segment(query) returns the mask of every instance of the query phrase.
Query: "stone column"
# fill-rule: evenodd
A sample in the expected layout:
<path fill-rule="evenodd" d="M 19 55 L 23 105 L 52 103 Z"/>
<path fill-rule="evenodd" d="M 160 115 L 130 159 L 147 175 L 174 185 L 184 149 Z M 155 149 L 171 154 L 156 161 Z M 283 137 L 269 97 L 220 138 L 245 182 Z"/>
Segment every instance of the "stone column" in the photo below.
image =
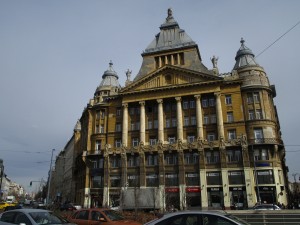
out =
<path fill-rule="evenodd" d="M 122 137 L 122 145 L 127 147 L 128 143 L 128 104 L 126 103 L 121 104 L 123 105 L 123 120 Z"/>
<path fill-rule="evenodd" d="M 142 144 L 142 141 L 144 145 L 145 143 L 145 101 L 141 101 L 139 102 L 140 106 L 140 141 Z"/>
<path fill-rule="evenodd" d="M 202 112 L 201 101 L 201 95 L 196 95 L 194 96 L 196 99 L 196 112 L 197 128 L 197 138 L 201 138 L 199 139 L 202 140 L 204 139 L 203 124 Z"/>
<path fill-rule="evenodd" d="M 218 92 L 214 94 L 216 98 L 216 105 L 217 117 L 218 133 L 218 138 L 220 139 L 222 136 L 224 139 L 224 129 L 223 118 L 221 102 L 221 94 L 222 93 Z"/>
<path fill-rule="evenodd" d="M 164 141 L 164 129 L 163 112 L 163 101 L 162 99 L 159 99 L 157 100 L 158 104 L 158 141 L 162 143 L 163 145 Z"/>
<path fill-rule="evenodd" d="M 177 97 L 175 98 L 177 102 L 177 140 L 179 140 L 183 141 L 183 127 L 182 110 L 181 101 L 181 97 Z"/>

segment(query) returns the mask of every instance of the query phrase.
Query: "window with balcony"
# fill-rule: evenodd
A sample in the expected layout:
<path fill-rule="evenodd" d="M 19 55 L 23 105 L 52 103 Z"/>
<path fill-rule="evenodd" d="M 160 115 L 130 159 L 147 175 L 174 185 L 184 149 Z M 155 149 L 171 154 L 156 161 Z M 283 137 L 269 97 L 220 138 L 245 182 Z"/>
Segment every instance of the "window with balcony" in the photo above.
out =
<path fill-rule="evenodd" d="M 254 133 L 255 143 L 262 143 L 263 141 L 264 136 L 263 138 L 263 132 L 262 128 L 254 128 Z"/>

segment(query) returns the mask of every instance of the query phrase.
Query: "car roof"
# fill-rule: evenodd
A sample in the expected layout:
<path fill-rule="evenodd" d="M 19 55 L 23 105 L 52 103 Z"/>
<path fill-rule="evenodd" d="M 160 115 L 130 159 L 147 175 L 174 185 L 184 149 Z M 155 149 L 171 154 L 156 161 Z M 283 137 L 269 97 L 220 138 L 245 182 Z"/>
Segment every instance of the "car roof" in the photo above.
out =
<path fill-rule="evenodd" d="M 168 213 L 163 215 L 163 218 L 167 218 L 172 216 L 175 215 L 192 214 L 197 214 L 201 215 L 205 214 L 208 215 L 206 214 L 213 215 L 218 215 L 225 216 L 227 213 L 223 211 L 205 211 L 191 210 L 187 210 L 185 211 L 180 211 Z"/>
<path fill-rule="evenodd" d="M 11 212 L 16 211 L 25 213 L 38 212 L 51 212 L 49 210 L 39 209 L 24 208 L 20 209 L 16 209 L 8 211 Z"/>

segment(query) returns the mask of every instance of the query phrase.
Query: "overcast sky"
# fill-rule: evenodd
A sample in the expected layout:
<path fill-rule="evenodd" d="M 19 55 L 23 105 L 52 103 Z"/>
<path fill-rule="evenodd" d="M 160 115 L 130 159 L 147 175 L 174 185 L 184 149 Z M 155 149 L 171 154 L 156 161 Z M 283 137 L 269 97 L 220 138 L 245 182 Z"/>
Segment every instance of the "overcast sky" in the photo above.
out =
<path fill-rule="evenodd" d="M 172 7 L 174 18 L 193 40 L 198 44 L 203 63 L 211 70 L 212 66 L 210 59 L 214 54 L 219 58 L 218 65 L 221 73 L 231 72 L 235 62 L 235 55 L 240 46 L 241 36 L 246 40 L 245 45 L 251 49 L 255 55 L 260 55 L 255 59 L 266 71 L 271 84 L 276 86 L 277 96 L 274 100 L 278 111 L 283 139 L 286 146 L 286 159 L 290 170 L 289 175 L 292 181 L 293 173 L 300 173 L 300 165 L 299 114 L 300 116 L 299 92 L 300 76 L 299 70 L 300 36 L 300 24 L 296 25 L 300 20 L 300 1 L 296 0 L 255 0 L 249 1 L 235 0 L 213 1 L 192 0 L 186 1 L 180 0 L 49 0 L 0 0 L 0 157 L 4 160 L 5 172 L 12 180 L 24 186 L 27 191 L 35 191 L 27 185 L 32 181 L 47 180 L 51 156 L 51 150 L 55 148 L 54 157 L 62 150 L 73 134 L 73 129 L 83 110 L 93 95 L 102 78 L 103 72 L 107 70 L 109 61 L 113 60 L 113 66 L 119 77 L 120 84 L 124 86 L 126 69 L 132 70 L 132 80 L 141 66 L 142 59 L 141 54 L 159 31 L 159 26 L 166 20 L 168 8 Z"/>

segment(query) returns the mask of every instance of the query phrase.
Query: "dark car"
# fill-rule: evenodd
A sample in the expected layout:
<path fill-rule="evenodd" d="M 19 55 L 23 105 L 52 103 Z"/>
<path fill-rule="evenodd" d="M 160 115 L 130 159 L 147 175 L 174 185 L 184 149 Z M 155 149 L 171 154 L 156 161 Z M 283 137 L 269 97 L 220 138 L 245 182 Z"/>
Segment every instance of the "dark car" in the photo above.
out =
<path fill-rule="evenodd" d="M 181 211 L 179 212 L 175 212 L 164 215 L 161 218 L 153 220 L 145 224 L 146 225 L 168 225 L 172 224 L 189 225 L 201 225 L 199 224 L 208 225 L 249 225 L 248 223 L 231 215 L 231 214 L 224 213 L 213 211 L 214 212 L 206 211 Z"/>
<path fill-rule="evenodd" d="M 63 211 L 72 211 L 77 210 L 75 206 L 71 203 L 65 203 L 61 205 L 60 210 Z"/>

